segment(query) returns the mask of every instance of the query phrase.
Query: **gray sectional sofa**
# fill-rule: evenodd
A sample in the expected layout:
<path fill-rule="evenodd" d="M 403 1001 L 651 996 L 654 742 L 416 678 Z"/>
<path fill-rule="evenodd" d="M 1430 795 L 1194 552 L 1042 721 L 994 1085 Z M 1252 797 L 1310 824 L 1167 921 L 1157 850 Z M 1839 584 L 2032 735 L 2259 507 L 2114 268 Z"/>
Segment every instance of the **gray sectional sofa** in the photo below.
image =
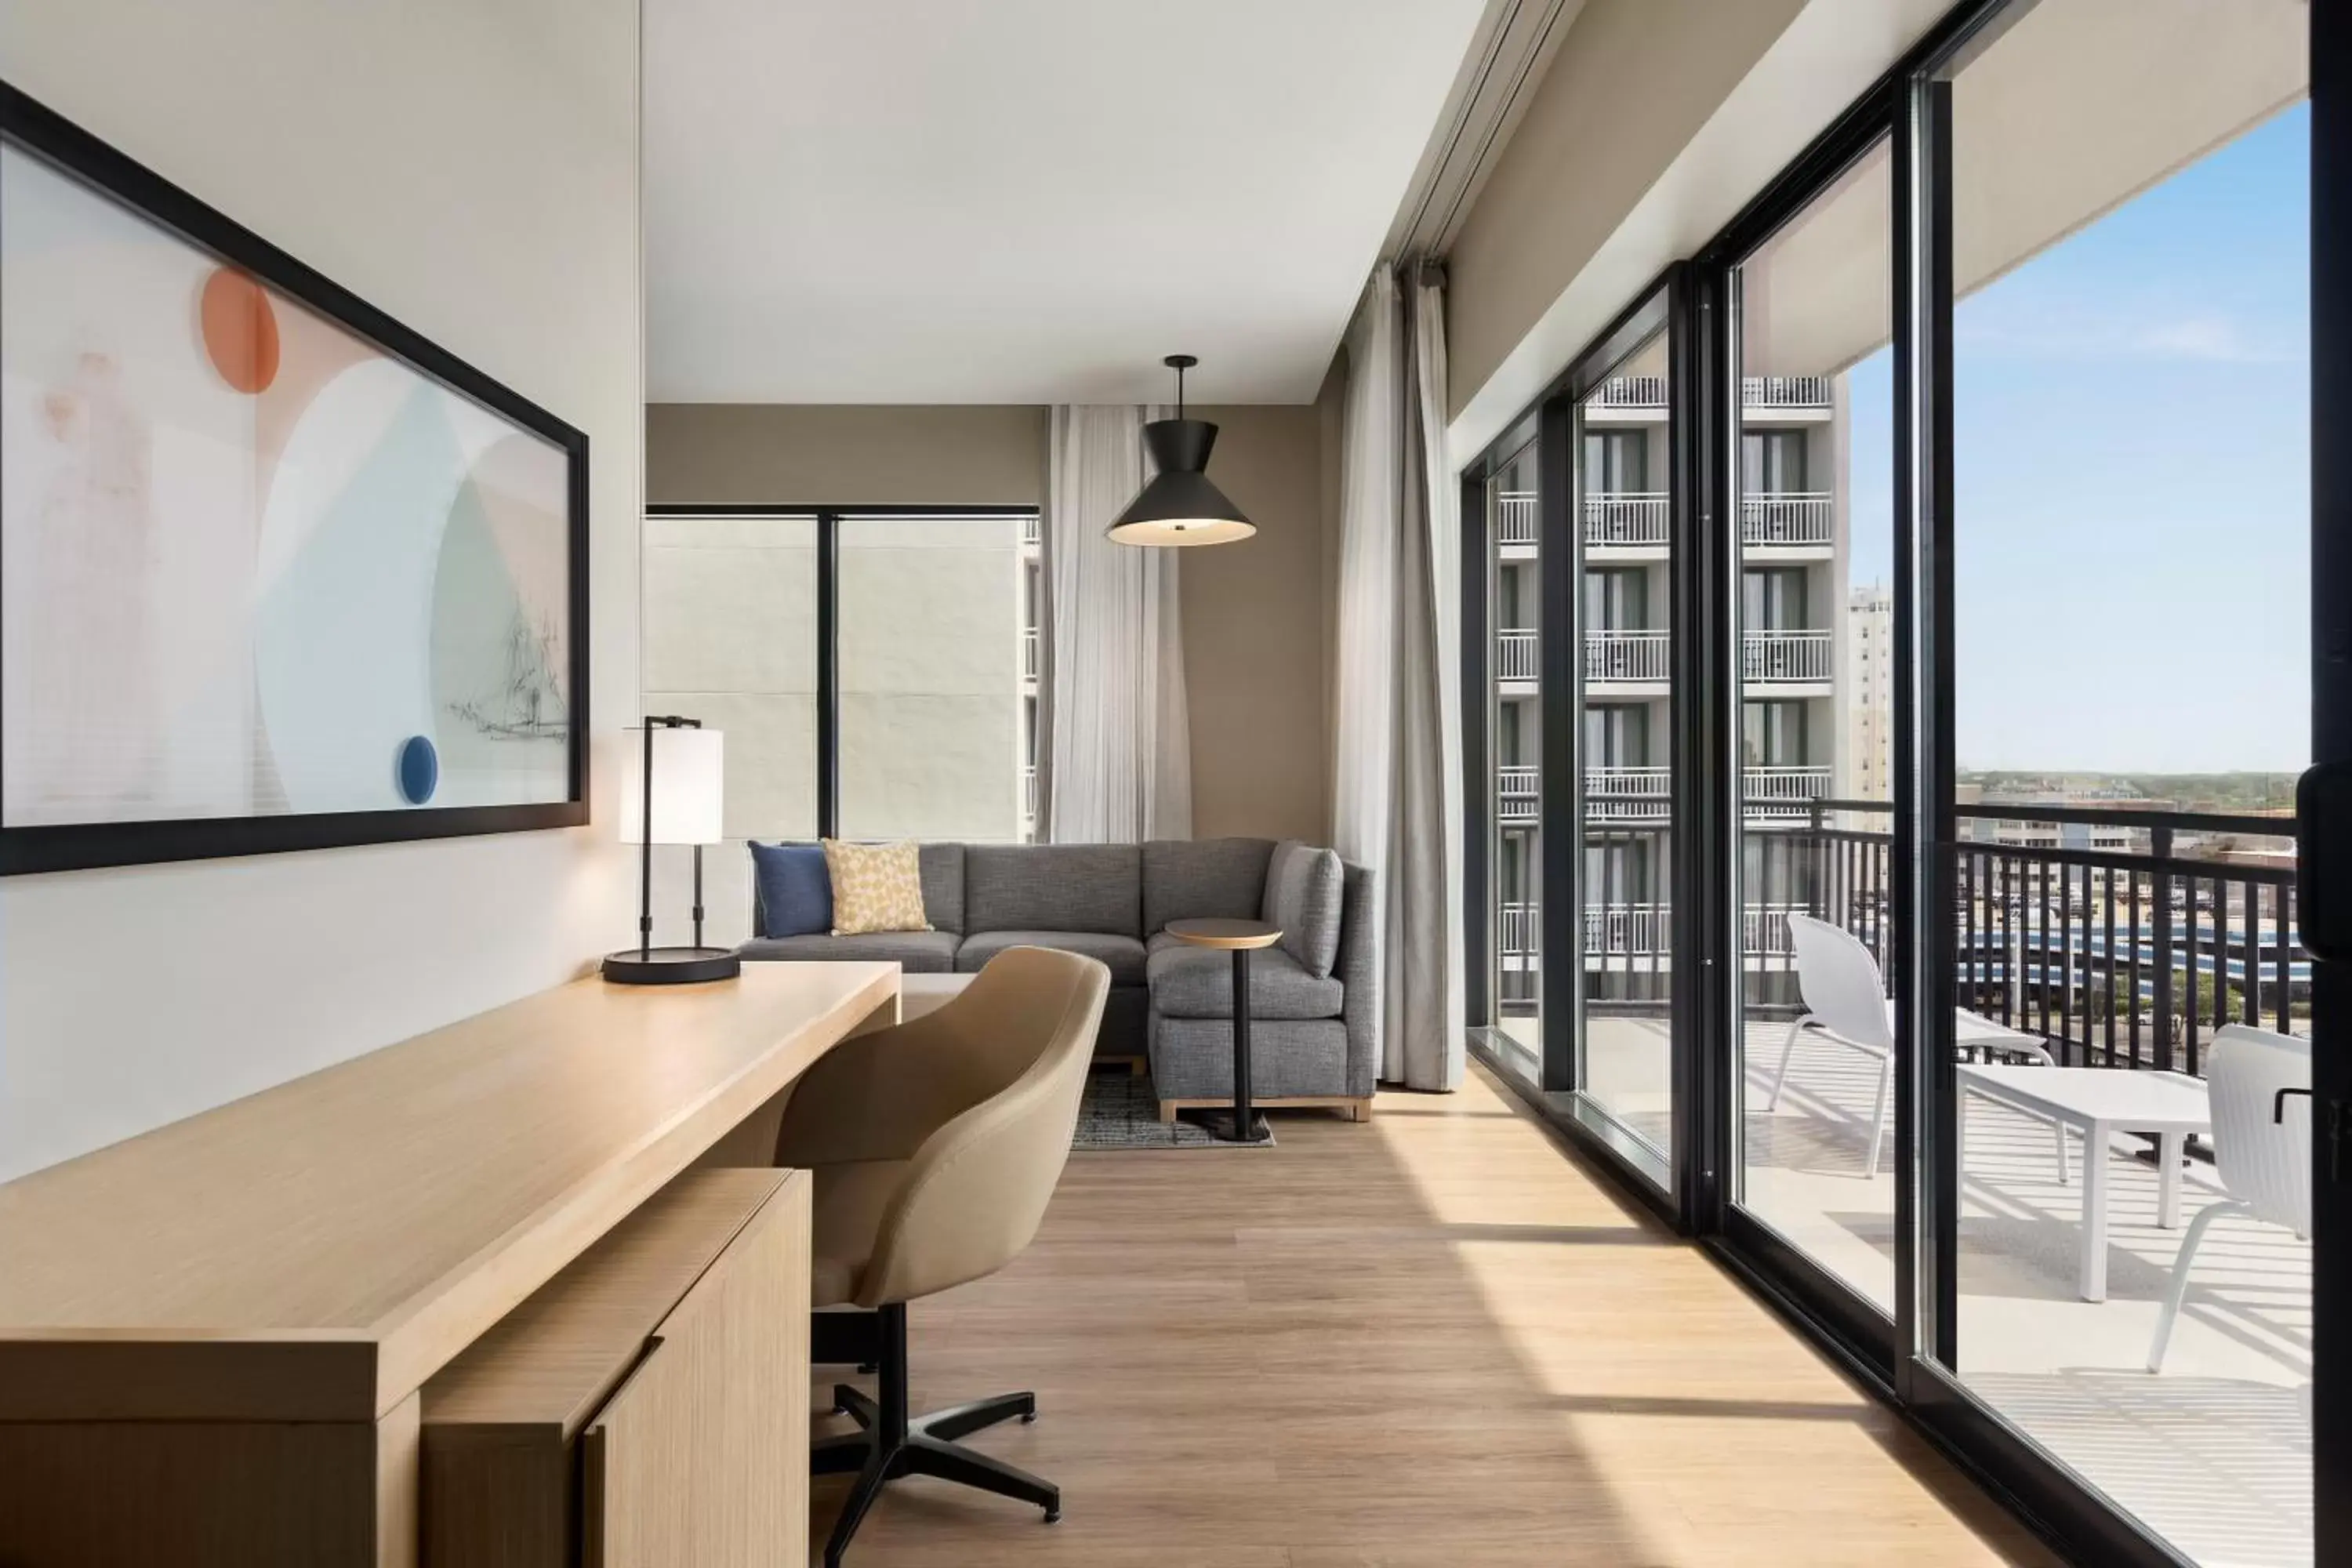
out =
<path fill-rule="evenodd" d="M 1122 845 L 921 845 L 919 852 L 929 931 L 753 939 L 739 950 L 745 960 L 896 959 L 909 973 L 976 973 L 994 953 L 1017 944 L 1051 947 L 1097 957 L 1111 969 L 1112 987 L 1096 1046 L 1097 1058 L 1150 1067 L 1164 1121 L 1184 1106 L 1228 1104 L 1232 1094 L 1231 954 L 1184 945 L 1163 930 L 1171 921 L 1205 917 L 1259 919 L 1268 916 L 1268 869 L 1277 846 L 1265 839 L 1228 838 Z M 1368 1118 L 1378 1067 L 1378 933 L 1370 871 L 1341 865 L 1337 948 L 1328 977 L 1293 954 L 1294 942 L 1256 952 L 1252 960 L 1253 1093 L 1258 1104 L 1328 1105 Z"/>

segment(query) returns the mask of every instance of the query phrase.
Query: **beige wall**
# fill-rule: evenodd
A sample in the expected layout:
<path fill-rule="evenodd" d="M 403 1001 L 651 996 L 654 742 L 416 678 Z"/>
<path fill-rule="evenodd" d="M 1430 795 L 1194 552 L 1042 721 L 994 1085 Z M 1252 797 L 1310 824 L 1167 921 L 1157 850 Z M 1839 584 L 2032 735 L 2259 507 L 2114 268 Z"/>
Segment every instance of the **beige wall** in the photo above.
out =
<path fill-rule="evenodd" d="M 1043 406 L 722 405 L 653 405 L 646 410 L 647 501 L 657 505 L 1045 505 L 1046 486 L 1047 412 Z"/>
<path fill-rule="evenodd" d="M 1202 407 L 1198 414 L 1222 426 L 1209 474 L 1260 530 L 1254 538 L 1234 544 L 1183 551 L 1181 573 L 1192 752 L 1195 837 L 1245 835 L 1328 842 L 1323 549 L 1323 465 L 1316 405 Z"/>
<path fill-rule="evenodd" d="M 9 879 L 0 893 L 0 1181 L 571 978 L 633 935 L 634 888 L 609 817 L 622 726 L 635 715 L 641 435 L 635 0 L 413 0 L 402 5 L 287 5 L 278 0 L 77 0 L 72 4 L 0 5 L 0 55 L 8 80 L 590 435 L 593 778 L 599 821 L 591 827 Z"/>
<path fill-rule="evenodd" d="M 1210 473 L 1262 529 L 1248 543 L 1186 552 L 1181 572 L 1197 834 L 1327 838 L 1325 531 L 1336 528 L 1336 480 L 1328 475 L 1318 405 L 1201 408 L 1222 429 Z M 1045 504 L 1048 411 L 1035 406 L 668 405 L 646 409 L 647 500 L 668 504 Z"/>
<path fill-rule="evenodd" d="M 1542 83 L 1486 181 L 1448 255 L 1449 413 L 1457 414 L 1573 280 L 1805 4 L 1799 0 L 1588 0 L 1564 38 Z"/>

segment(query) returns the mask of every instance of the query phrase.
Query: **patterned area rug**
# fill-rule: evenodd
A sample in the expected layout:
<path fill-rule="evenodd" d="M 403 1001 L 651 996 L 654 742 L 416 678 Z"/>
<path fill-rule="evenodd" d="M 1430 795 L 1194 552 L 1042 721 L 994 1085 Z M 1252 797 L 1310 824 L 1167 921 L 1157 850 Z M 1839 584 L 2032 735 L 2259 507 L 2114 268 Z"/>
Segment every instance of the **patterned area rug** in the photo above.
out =
<path fill-rule="evenodd" d="M 1199 1112 L 1181 1112 L 1172 1124 L 1159 1121 L 1156 1092 L 1148 1076 L 1116 1069 L 1094 1071 L 1089 1077 L 1072 1144 L 1076 1152 L 1180 1148 L 1236 1149 L 1272 1147 L 1272 1137 L 1259 1144 L 1232 1144 L 1218 1140 L 1192 1119 Z"/>

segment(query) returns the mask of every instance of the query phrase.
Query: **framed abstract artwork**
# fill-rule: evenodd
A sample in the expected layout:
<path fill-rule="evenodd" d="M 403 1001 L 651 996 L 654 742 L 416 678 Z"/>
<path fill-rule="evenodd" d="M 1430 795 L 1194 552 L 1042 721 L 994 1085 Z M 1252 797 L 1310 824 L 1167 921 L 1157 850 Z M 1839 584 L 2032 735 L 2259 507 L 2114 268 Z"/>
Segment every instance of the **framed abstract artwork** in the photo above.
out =
<path fill-rule="evenodd" d="M 0 83 L 0 875 L 576 825 L 586 821 L 588 442 L 583 435 L 22 94 Z"/>

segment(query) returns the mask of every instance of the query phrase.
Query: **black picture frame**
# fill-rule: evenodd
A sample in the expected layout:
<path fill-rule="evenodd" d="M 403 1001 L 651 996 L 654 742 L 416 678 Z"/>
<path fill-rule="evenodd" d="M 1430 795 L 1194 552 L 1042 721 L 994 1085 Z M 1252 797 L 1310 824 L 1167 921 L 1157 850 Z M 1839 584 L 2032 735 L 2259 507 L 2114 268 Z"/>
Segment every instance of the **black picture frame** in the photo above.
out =
<path fill-rule="evenodd" d="M 0 826 L 0 877 L 584 826 L 589 821 L 588 716 L 590 710 L 589 500 L 590 452 L 587 436 L 238 223 L 5 81 L 0 81 L 0 139 L 58 168 L 333 322 L 421 374 L 563 451 L 566 468 L 567 798 L 561 802 L 11 826 Z"/>

